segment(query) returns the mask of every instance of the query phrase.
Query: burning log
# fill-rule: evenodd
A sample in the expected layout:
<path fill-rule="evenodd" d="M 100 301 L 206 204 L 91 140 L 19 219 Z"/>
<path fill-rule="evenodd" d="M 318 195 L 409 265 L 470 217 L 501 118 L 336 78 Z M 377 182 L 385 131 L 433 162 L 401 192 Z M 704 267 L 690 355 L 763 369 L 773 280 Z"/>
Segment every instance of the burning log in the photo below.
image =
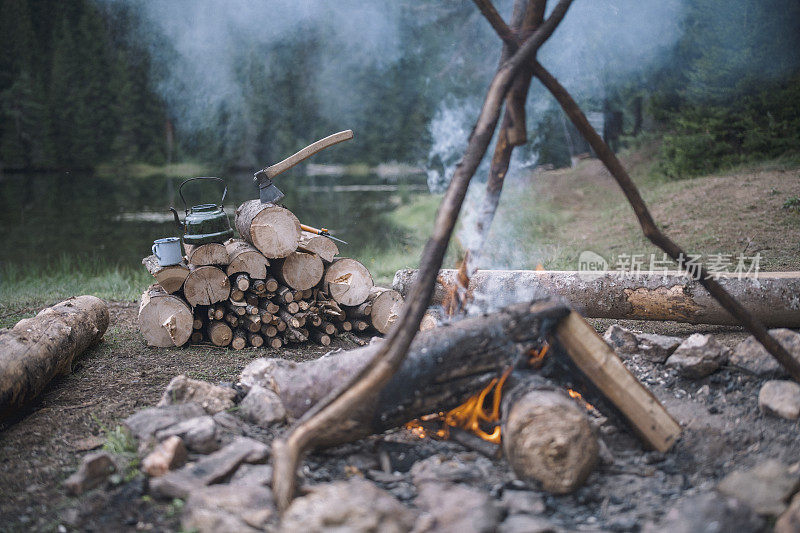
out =
<path fill-rule="evenodd" d="M 142 294 L 138 313 L 139 329 L 149 346 L 168 347 L 181 346 L 189 340 L 194 328 L 194 319 L 190 307 L 181 298 L 168 294 L 159 284 L 153 284 Z"/>
<path fill-rule="evenodd" d="M 513 364 L 521 352 L 525 353 L 533 343 L 547 335 L 554 323 L 569 312 L 562 304 L 548 301 L 518 304 L 491 315 L 466 319 L 449 327 L 419 334 L 411 345 L 407 360 L 382 391 L 349 414 L 348 421 L 327 430 L 322 443 L 328 445 L 347 442 L 403 424 L 416 417 L 458 406 L 497 376 L 502 369 Z M 303 363 L 292 363 L 279 359 L 264 359 L 253 362 L 242 372 L 241 381 L 246 386 L 259 385 L 273 390 L 280 398 L 289 417 L 299 418 L 316 403 L 362 369 L 374 354 L 376 344 Z"/>
<path fill-rule="evenodd" d="M 580 406 L 561 389 L 541 379 L 534 379 L 521 383 L 503 398 L 503 410 L 502 439 L 505 455 L 517 477 L 527 481 L 539 481 L 545 490 L 558 494 L 570 493 L 582 485 L 597 463 L 599 447 L 588 421 L 585 408 Z"/>
<path fill-rule="evenodd" d="M 358 306 L 366 300 L 374 283 L 371 275 L 364 265 L 355 259 L 347 258 L 339 258 L 327 267 L 323 280 L 323 287 L 331 297 L 340 304 L 348 306 Z"/>
<path fill-rule="evenodd" d="M 166 266 L 161 266 L 154 255 L 143 258 L 142 263 L 148 271 L 156 280 L 167 293 L 171 294 L 180 290 L 183 286 L 184 282 L 189 274 L 189 269 L 185 261 L 178 265 Z"/>
<path fill-rule="evenodd" d="M 300 239 L 297 247 L 300 251 L 317 254 L 321 259 L 327 263 L 331 263 L 336 255 L 339 253 L 338 247 L 332 239 L 306 231 L 301 231 Z"/>
<path fill-rule="evenodd" d="M 738 321 L 727 311 L 695 280 L 682 272 L 656 273 L 641 273 L 637 276 L 623 276 L 614 272 L 542 271 L 519 270 L 479 270 L 470 278 L 469 292 L 542 295 L 560 295 L 570 301 L 576 311 L 586 317 L 641 320 L 667 320 L 697 324 L 739 325 Z M 800 291 L 800 272 L 761 272 L 755 277 L 720 277 L 718 283 L 769 327 L 800 327 L 800 314 L 796 309 L 795 297 Z M 457 270 L 441 270 L 431 304 L 441 304 L 447 292 L 456 282 Z M 416 270 L 400 270 L 395 274 L 393 288 L 402 294 L 407 294 L 416 276 Z"/>
<path fill-rule="evenodd" d="M 259 200 L 255 199 L 242 203 L 236 211 L 235 220 L 236 227 L 243 239 L 255 246 L 263 255 L 269 259 L 286 257 L 297 249 L 301 231 L 299 220 L 291 211 L 273 204 L 262 204 Z"/>
<path fill-rule="evenodd" d="M 226 266 L 229 262 L 229 258 L 228 253 L 224 245 L 217 243 L 202 244 L 196 246 L 184 243 L 184 248 L 189 265 L 200 266 L 209 266 L 207 265 Z"/>
<path fill-rule="evenodd" d="M 230 239 L 225 244 L 225 248 L 227 252 L 229 261 L 226 271 L 228 276 L 238 273 L 246 273 L 253 279 L 264 280 L 267 276 L 267 268 L 270 262 L 257 249 L 247 242 L 240 240 Z"/>
<path fill-rule="evenodd" d="M 227 300 L 230 295 L 231 287 L 230 282 L 224 271 L 214 266 L 201 266 L 194 268 L 190 268 L 190 272 L 184 284 L 184 295 L 188 303 L 193 307 L 200 305 L 209 305 Z"/>
<path fill-rule="evenodd" d="M 74 358 L 101 340 L 109 324 L 108 306 L 101 300 L 93 296 L 79 296 L 62 302 L 39 312 L 36 316 L 19 321 L 13 328 L 0 332 L 0 418 L 4 418 L 42 392 L 47 384 L 57 375 L 69 373 Z"/>
<path fill-rule="evenodd" d="M 316 286 L 322 278 L 324 268 L 323 263 L 319 256 L 313 253 L 299 252 L 293 252 L 283 259 L 279 259 L 273 260 L 271 271 L 280 282 L 293 289 L 301 291 Z M 299 297 L 302 298 L 302 292 Z"/>

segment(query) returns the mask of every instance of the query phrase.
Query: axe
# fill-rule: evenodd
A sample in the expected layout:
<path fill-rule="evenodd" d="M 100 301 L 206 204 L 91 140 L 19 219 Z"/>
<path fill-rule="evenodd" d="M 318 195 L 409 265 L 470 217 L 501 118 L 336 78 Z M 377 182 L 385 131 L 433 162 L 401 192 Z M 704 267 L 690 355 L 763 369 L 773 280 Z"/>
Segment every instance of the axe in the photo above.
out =
<path fill-rule="evenodd" d="M 353 138 L 353 134 L 352 130 L 346 130 L 331 135 L 315 142 L 280 162 L 259 171 L 254 174 L 254 181 L 258 182 L 261 203 L 277 203 L 285 196 L 273 183 L 272 179 L 278 175 L 322 150 L 328 147 Z"/>

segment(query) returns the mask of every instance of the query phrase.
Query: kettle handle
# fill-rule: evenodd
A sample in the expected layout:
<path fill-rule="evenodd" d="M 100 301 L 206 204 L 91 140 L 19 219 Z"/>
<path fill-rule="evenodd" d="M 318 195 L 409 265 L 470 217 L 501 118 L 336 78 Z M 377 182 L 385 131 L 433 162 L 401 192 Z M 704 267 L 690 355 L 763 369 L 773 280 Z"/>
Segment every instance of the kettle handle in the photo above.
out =
<path fill-rule="evenodd" d="M 182 187 L 187 183 L 191 181 L 198 180 L 217 180 L 221 182 L 225 185 L 221 201 L 220 206 L 222 206 L 227 193 L 227 186 L 225 182 L 222 178 L 216 177 L 194 177 L 183 181 L 179 187 L 179 194 L 184 204 L 185 209 L 185 213 L 189 214 L 188 213 L 189 209 L 185 199 L 182 194 Z"/>

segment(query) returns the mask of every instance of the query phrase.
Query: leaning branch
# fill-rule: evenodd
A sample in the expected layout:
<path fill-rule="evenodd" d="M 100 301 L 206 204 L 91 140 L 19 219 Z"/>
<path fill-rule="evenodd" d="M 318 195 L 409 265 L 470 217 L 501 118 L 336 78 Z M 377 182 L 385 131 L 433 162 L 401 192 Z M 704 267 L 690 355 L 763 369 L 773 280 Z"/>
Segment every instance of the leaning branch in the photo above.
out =
<path fill-rule="evenodd" d="M 554 96 L 564 111 L 615 179 L 632 207 L 645 236 L 679 264 L 683 264 L 688 256 L 680 247 L 659 230 L 652 217 L 636 186 L 614 153 L 596 132 L 567 90 L 537 61 L 533 68 L 533 73 Z M 800 381 L 800 363 L 789 354 L 768 332 L 764 325 L 725 290 L 708 272 L 702 264 L 687 265 L 687 270 L 692 277 L 700 282 L 724 309 L 728 310 L 765 347 L 796 381 Z"/>
<path fill-rule="evenodd" d="M 433 232 L 422 253 L 420 275 L 398 325 L 386 342 L 379 345 L 371 362 L 363 371 L 312 409 L 290 429 L 287 436 L 276 439 L 272 447 L 274 469 L 273 490 L 278 508 L 285 511 L 293 497 L 296 486 L 296 469 L 302 455 L 320 439 L 331 426 L 346 421 L 348 416 L 363 400 L 382 388 L 401 365 L 422 319 L 433 291 L 436 275 L 440 267 L 469 183 L 485 153 L 497 124 L 502 103 L 516 74 L 523 64 L 532 61 L 538 49 L 552 34 L 567 12 L 572 0 L 560 0 L 547 20 L 497 72 L 489 88 L 479 117 L 471 135 L 464 155 L 459 163 L 438 211 Z"/>

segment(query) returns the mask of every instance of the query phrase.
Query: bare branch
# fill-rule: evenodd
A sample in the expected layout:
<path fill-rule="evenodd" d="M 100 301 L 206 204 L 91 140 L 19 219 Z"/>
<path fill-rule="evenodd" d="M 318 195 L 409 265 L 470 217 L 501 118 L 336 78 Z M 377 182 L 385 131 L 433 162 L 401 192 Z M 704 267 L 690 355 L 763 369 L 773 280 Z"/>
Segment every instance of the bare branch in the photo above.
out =
<path fill-rule="evenodd" d="M 276 439 L 273 444 L 273 490 L 278 508 L 285 511 L 293 497 L 296 486 L 296 469 L 302 455 L 307 449 L 323 439 L 326 431 L 334 425 L 347 423 L 348 415 L 379 392 L 403 362 L 410 344 L 416 334 L 433 292 L 436 275 L 440 267 L 469 183 L 486 151 L 498 121 L 502 102 L 509 90 L 515 76 L 523 64 L 530 63 L 541 45 L 550 37 L 567 12 L 572 0 L 560 0 L 551 15 L 508 61 L 501 65 L 490 85 L 480 114 L 469 140 L 465 153 L 458 165 L 438 211 L 432 236 L 424 248 L 421 260 L 419 276 L 411 292 L 398 325 L 385 342 L 378 345 L 372 361 L 352 380 L 320 402 L 290 429 L 287 436 Z"/>
<path fill-rule="evenodd" d="M 688 257 L 680 247 L 659 230 L 653 219 L 636 186 L 614 153 L 590 124 L 580 108 L 565 88 L 540 64 L 536 62 L 533 69 L 534 74 L 553 95 L 578 130 L 584 137 L 615 179 L 632 207 L 645 236 L 674 260 L 680 264 Z M 704 265 L 696 264 L 686 269 L 690 274 L 702 284 L 715 299 L 750 331 L 796 381 L 800 381 L 800 363 L 791 356 L 768 332 L 764 325 L 727 292 L 717 281 L 710 276 Z"/>
<path fill-rule="evenodd" d="M 477 7 L 492 26 L 495 31 L 505 43 L 512 47 L 514 51 L 519 45 L 517 37 L 509 26 L 505 22 L 490 0 L 473 0 Z"/>

